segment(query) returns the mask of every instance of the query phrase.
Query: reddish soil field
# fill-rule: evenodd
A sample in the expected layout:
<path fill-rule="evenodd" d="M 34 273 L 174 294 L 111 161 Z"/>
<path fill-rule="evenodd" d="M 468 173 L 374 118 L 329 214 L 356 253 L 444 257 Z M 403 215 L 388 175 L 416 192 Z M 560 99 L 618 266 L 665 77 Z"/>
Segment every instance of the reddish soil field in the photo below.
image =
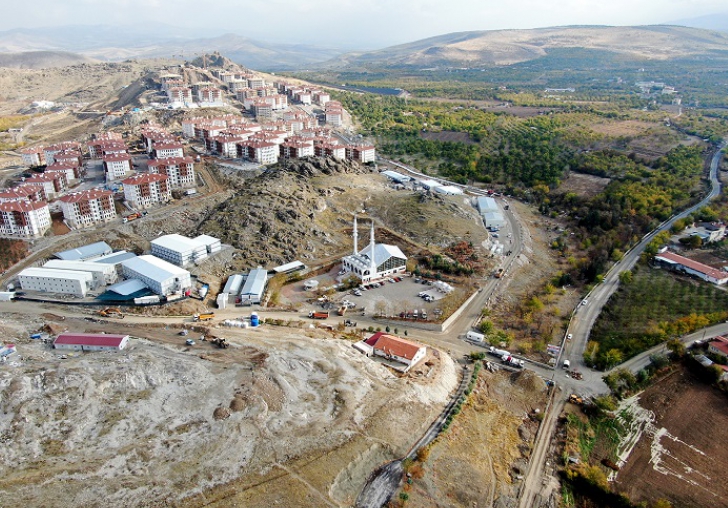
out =
<path fill-rule="evenodd" d="M 726 463 L 728 452 L 725 442 L 728 435 L 728 406 L 725 395 L 707 385 L 701 383 L 684 371 L 678 371 L 645 392 L 641 397 L 640 405 L 655 414 L 654 424 L 649 426 L 617 477 L 616 489 L 626 494 L 635 502 L 666 498 L 676 507 L 728 507 L 728 469 Z"/>

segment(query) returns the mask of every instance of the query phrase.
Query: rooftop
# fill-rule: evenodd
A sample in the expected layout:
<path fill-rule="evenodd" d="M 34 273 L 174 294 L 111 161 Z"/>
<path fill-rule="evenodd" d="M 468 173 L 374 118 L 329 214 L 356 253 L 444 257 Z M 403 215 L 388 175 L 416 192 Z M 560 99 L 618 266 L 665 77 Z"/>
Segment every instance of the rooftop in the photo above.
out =
<path fill-rule="evenodd" d="M 425 346 L 419 344 L 396 336 L 387 334 L 383 332 L 377 332 L 366 340 L 366 344 L 370 345 L 376 350 L 382 351 L 386 354 L 412 360 L 419 350 Z"/>
<path fill-rule="evenodd" d="M 189 272 L 177 266 L 151 255 L 144 255 L 126 260 L 122 262 L 122 266 L 126 267 L 144 276 L 156 281 L 163 281 L 173 277 L 188 276 Z"/>
<path fill-rule="evenodd" d="M 98 257 L 109 254 L 113 252 L 112 248 L 105 242 L 98 242 L 90 244 L 78 248 L 60 252 L 54 254 L 56 258 L 67 260 L 85 260 Z"/>
<path fill-rule="evenodd" d="M 655 255 L 655 259 L 662 260 L 671 264 L 679 264 L 717 280 L 721 280 L 728 279 L 728 272 L 713 268 L 709 266 L 671 252 L 668 251 Z"/>
<path fill-rule="evenodd" d="M 55 339 L 54 344 L 71 345 L 101 346 L 114 347 L 119 347 L 123 341 L 129 337 L 128 335 L 104 334 L 82 333 L 62 333 Z"/>

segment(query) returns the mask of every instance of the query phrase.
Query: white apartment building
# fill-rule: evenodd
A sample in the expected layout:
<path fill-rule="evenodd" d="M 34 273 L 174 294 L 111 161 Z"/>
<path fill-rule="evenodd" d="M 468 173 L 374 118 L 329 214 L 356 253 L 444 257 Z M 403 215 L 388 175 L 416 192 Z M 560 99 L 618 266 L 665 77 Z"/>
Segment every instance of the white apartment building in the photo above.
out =
<path fill-rule="evenodd" d="M 45 153 L 43 147 L 35 147 L 33 148 L 28 148 L 21 150 L 21 154 L 22 160 L 24 165 L 31 167 L 36 167 L 45 165 Z"/>
<path fill-rule="evenodd" d="M 67 187 L 67 182 L 64 172 L 59 173 L 55 172 L 48 174 L 44 173 L 28 178 L 24 181 L 24 185 L 41 187 L 43 191 L 48 199 L 53 199 L 58 195 L 66 191 Z"/>
<path fill-rule="evenodd" d="M 249 140 L 238 145 L 239 149 L 239 156 L 251 160 L 260 164 L 274 164 L 278 162 L 279 152 L 279 145 L 273 142 Z"/>
<path fill-rule="evenodd" d="M 288 140 L 280 145 L 280 157 L 285 158 L 299 158 L 309 156 L 314 156 L 314 148 L 312 140 L 302 141 L 304 140 Z"/>
<path fill-rule="evenodd" d="M 183 144 L 177 141 L 167 141 L 163 142 L 157 142 L 153 143 L 152 156 L 156 159 L 184 157 Z"/>
<path fill-rule="evenodd" d="M 168 176 L 170 189 L 195 187 L 195 178 L 194 161 L 192 157 L 188 156 L 186 157 L 177 157 L 151 160 L 148 165 L 149 173 L 156 174 L 162 174 Z"/>
<path fill-rule="evenodd" d="M 171 198 L 171 192 L 168 181 L 168 176 L 161 174 L 142 173 L 132 176 L 122 181 L 125 199 L 133 208 L 144 209 L 160 203 L 167 203 Z"/>
<path fill-rule="evenodd" d="M 323 143 L 316 143 L 314 146 L 314 152 L 316 156 L 323 157 L 331 157 L 340 160 L 344 160 L 346 157 L 346 150 L 344 146 L 328 142 Z"/>
<path fill-rule="evenodd" d="M 107 155 L 102 158 L 107 182 L 115 181 L 123 178 L 132 172 L 131 155 L 124 153 L 120 154 L 112 155 Z"/>
<path fill-rule="evenodd" d="M 4 237 L 13 238 L 30 239 L 42 236 L 51 227 L 51 221 L 50 212 L 47 203 L 43 201 L 14 200 L 0 203 L 0 236 Z"/>
<path fill-rule="evenodd" d="M 45 163 L 49 165 L 55 163 L 55 154 L 67 150 L 74 150 L 79 152 L 81 151 L 81 147 L 80 143 L 67 141 L 48 146 L 43 149 L 45 157 Z"/>
<path fill-rule="evenodd" d="M 85 297 L 87 293 L 93 287 L 93 278 L 92 273 L 86 272 L 67 270 L 59 270 L 47 268 L 32 267 L 22 270 L 18 277 L 22 289 L 52 293 L 69 294 L 81 297 Z"/>
<path fill-rule="evenodd" d="M 363 145 L 350 145 L 346 146 L 346 158 L 348 159 L 357 161 L 361 163 L 365 163 L 372 162 L 376 160 L 376 153 L 374 145 Z"/>
<path fill-rule="evenodd" d="M 52 175 L 57 172 L 62 173 L 68 182 L 74 181 L 80 179 L 82 175 L 81 171 L 81 167 L 71 162 L 66 163 L 57 161 L 53 164 L 46 167 L 45 174 Z"/>
<path fill-rule="evenodd" d="M 116 218 L 117 214 L 114 205 L 113 194 L 110 190 L 96 189 L 80 191 L 70 193 L 60 198 L 60 203 L 64 218 L 70 227 L 75 228 L 84 228 L 111 221 Z"/>
<path fill-rule="evenodd" d="M 34 202 L 41 201 L 46 201 L 45 193 L 42 187 L 41 187 L 22 184 L 18 186 L 0 191 L 0 202 L 23 200 L 34 201 Z"/>

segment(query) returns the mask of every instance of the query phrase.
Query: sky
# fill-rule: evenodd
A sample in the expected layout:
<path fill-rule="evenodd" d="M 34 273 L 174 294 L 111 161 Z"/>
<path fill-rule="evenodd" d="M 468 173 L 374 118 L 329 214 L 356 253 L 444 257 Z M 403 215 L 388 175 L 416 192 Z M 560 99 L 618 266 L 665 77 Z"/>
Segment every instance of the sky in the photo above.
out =
<path fill-rule="evenodd" d="M 0 18 L 0 30 L 76 24 L 131 24 L 141 22 L 161 22 L 169 25 L 194 29 L 193 35 L 204 36 L 232 31 L 263 41 L 313 44 L 322 46 L 372 49 L 457 31 L 529 28 L 570 25 L 630 25 L 657 24 L 701 16 L 728 12 L 725 0 L 451 0 L 215 0 L 211 2 L 203 0 L 33 0 L 22 2 L 15 0 L 0 0 L 4 15 Z"/>

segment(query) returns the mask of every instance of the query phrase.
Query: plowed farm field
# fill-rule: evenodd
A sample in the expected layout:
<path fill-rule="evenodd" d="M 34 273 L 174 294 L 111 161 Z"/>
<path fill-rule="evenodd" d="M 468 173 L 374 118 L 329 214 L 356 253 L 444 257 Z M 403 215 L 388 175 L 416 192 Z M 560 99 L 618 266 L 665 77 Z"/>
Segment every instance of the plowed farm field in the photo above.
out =
<path fill-rule="evenodd" d="M 696 380 L 688 372 L 678 371 L 646 391 L 639 397 L 639 405 L 649 414 L 651 422 L 646 425 L 640 440 L 617 476 L 616 489 L 626 494 L 635 502 L 667 498 L 675 507 L 728 507 L 728 469 L 725 464 L 728 459 L 728 449 L 725 444 L 728 433 L 728 406 L 725 396 L 715 389 Z"/>

